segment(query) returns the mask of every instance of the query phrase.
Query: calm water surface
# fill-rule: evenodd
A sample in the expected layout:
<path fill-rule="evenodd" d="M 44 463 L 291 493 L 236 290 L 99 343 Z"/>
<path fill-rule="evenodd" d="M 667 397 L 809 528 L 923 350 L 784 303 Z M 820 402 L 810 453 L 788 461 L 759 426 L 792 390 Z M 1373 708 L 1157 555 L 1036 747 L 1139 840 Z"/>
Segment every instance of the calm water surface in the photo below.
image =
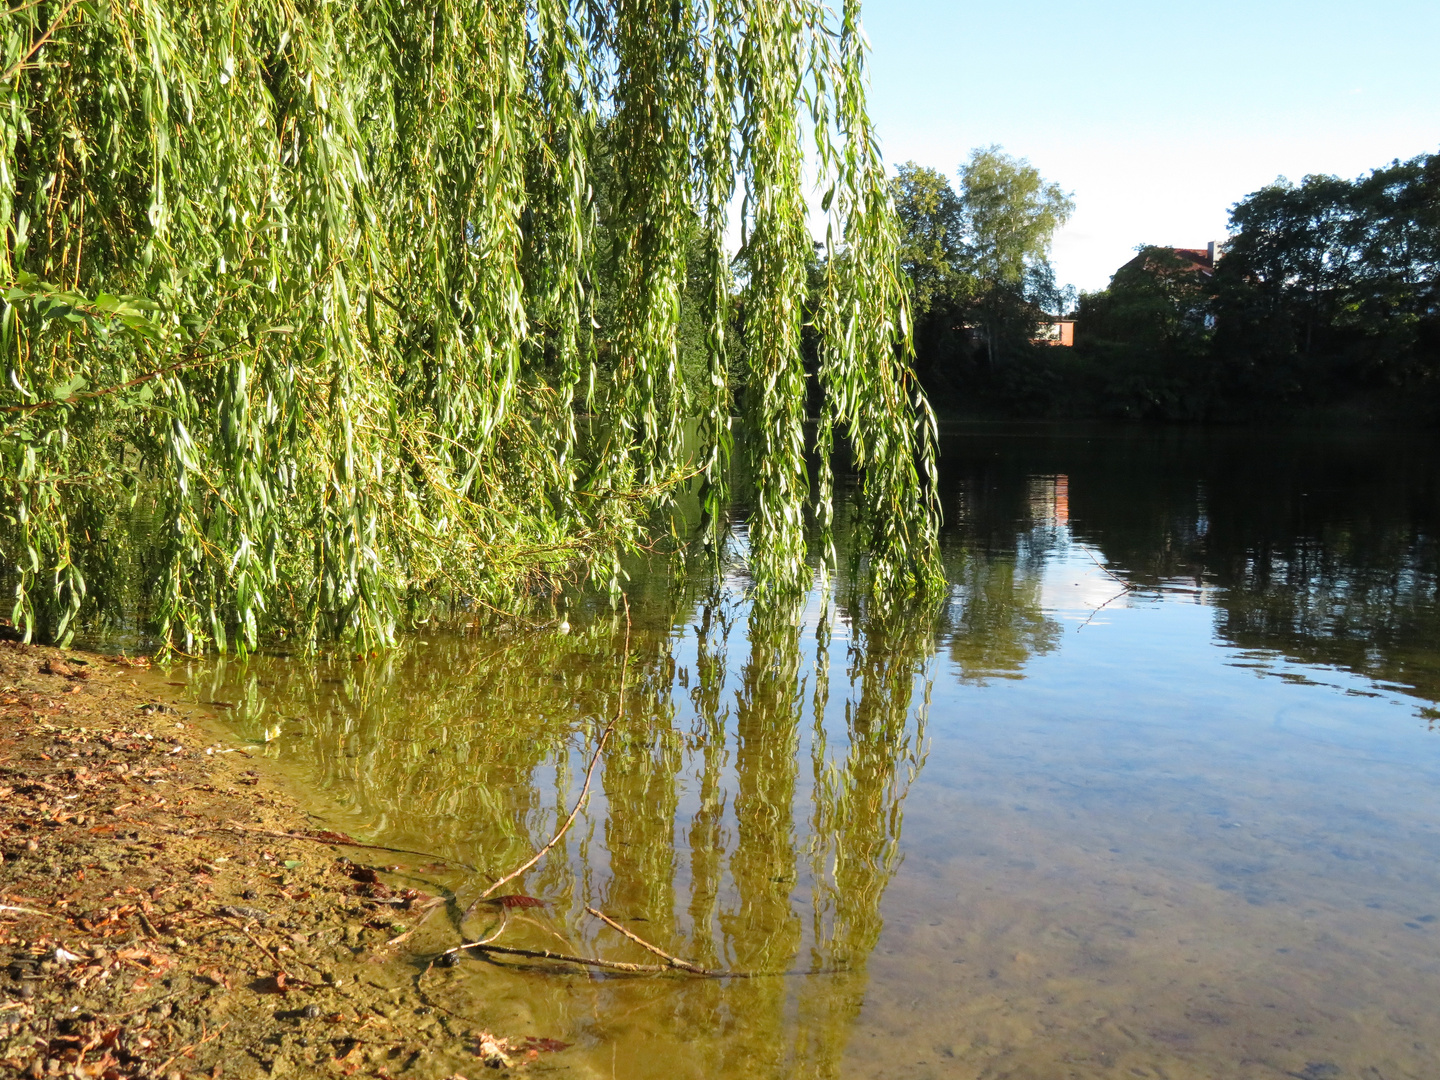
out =
<path fill-rule="evenodd" d="M 519 886 L 550 905 L 509 923 L 503 942 L 643 962 L 647 954 L 584 913 L 590 903 L 670 951 L 708 966 L 755 972 L 826 972 L 733 980 L 637 979 L 549 973 L 473 960 L 426 977 L 431 994 L 481 1027 L 573 1043 L 544 1063 L 569 1075 L 624 1078 L 879 1077 L 1430 1078 L 1440 1069 L 1440 585 L 1440 453 L 1425 439 L 974 427 L 946 433 L 943 463 L 949 596 L 941 611 L 870 620 L 843 582 L 790 611 L 757 610 L 747 600 L 742 562 L 720 583 L 636 577 L 624 717 L 602 757 L 589 807 L 559 848 Z M 380 661 L 320 665 L 277 657 L 192 672 L 195 700 L 235 702 L 228 720 L 289 769 L 330 827 L 504 872 L 525 859 L 563 820 L 606 718 L 616 713 L 625 627 L 606 607 L 576 601 L 570 631 L 429 636 Z M 489 879 L 414 863 L 400 875 L 459 897 L 448 918 L 432 918 L 420 947 L 437 950 L 487 931 L 488 915 L 457 926 L 456 917 Z"/>

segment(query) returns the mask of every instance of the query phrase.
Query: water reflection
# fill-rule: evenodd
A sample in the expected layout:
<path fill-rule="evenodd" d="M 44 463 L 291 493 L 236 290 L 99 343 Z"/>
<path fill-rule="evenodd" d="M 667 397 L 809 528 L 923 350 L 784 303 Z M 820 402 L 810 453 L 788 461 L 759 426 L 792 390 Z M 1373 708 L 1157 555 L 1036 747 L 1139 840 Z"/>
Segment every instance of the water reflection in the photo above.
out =
<path fill-rule="evenodd" d="M 1042 546 L 1030 543 L 1030 537 L 1021 537 L 1012 552 L 977 553 L 963 548 L 945 559 L 951 590 L 942 618 L 942 628 L 947 631 L 950 655 L 960 682 L 981 684 L 992 678 L 1020 678 L 1030 657 L 1057 649 L 1061 638 L 1061 624 L 1046 613 L 1042 592 L 1048 551 Z"/>
<path fill-rule="evenodd" d="M 511 944 L 553 947 L 558 933 L 571 949 L 642 961 L 632 945 L 584 916 L 587 903 L 631 924 L 659 946 L 708 966 L 755 973 L 817 973 L 726 981 L 619 981 L 598 985 L 581 1035 L 564 994 L 544 999 L 532 1022 L 543 1032 L 560 1028 L 606 1057 L 618 1046 L 656 1059 L 655 1075 L 836 1076 L 849 1028 L 864 997 L 866 961 L 882 933 L 881 900 L 898 866 L 903 799 L 921 771 L 933 617 L 919 610 L 861 627 L 819 597 L 802 607 L 752 606 L 731 594 L 656 590 L 637 596 L 634 626 L 599 604 L 570 613 L 573 632 L 472 637 L 438 635 L 378 661 L 306 663 L 271 657 L 197 671 L 190 687 L 200 700 L 229 702 L 235 724 L 317 789 L 327 821 L 400 847 L 429 851 L 477 867 L 480 874 L 415 869 L 418 879 L 456 894 L 458 913 L 490 878 L 525 859 L 563 820 L 602 727 L 619 710 L 621 657 L 629 640 L 625 713 L 602 755 L 590 809 L 544 863 L 515 886 L 549 901 L 554 918 L 506 931 Z M 451 995 L 534 1000 L 537 985 L 521 973 L 473 966 L 445 974 Z M 685 1039 L 698 1028 L 716 1035 L 687 1052 L 683 1073 L 667 1052 L 630 1040 Z"/>
<path fill-rule="evenodd" d="M 570 631 L 429 634 L 391 656 L 362 663 L 265 658 L 193 671 L 195 698 L 233 703 L 226 715 L 314 793 L 314 807 L 330 826 L 460 861 L 476 872 L 412 866 L 417 881 L 460 898 L 423 946 L 439 949 L 459 941 L 458 914 L 491 877 L 523 861 L 569 812 L 587 762 L 626 685 L 624 717 L 602 756 L 589 809 L 548 859 L 514 886 L 551 903 L 507 930 L 508 943 L 644 961 L 637 947 L 583 914 L 592 903 L 668 951 L 716 969 L 803 973 L 779 978 L 689 981 L 552 977 L 475 961 L 433 976 L 450 1007 L 504 1030 L 574 1041 L 566 1066 L 584 1074 L 699 1078 L 979 1075 L 1236 1075 L 1415 1075 L 1440 1027 L 1415 1011 L 1440 989 L 1427 905 L 1440 887 L 1440 744 L 1393 704 L 1440 700 L 1439 459 L 1431 443 L 1130 432 L 953 431 L 943 445 L 948 594 L 938 607 L 876 615 L 848 580 L 795 606 L 751 604 L 741 571 L 721 580 L 637 573 L 628 592 L 632 622 L 596 598 L 570 597 Z"/>
<path fill-rule="evenodd" d="M 1432 705 L 1440 698 L 1440 449 L 1432 437 L 1261 435 L 1250 433 L 1065 429 L 975 428 L 954 431 L 943 441 L 952 597 L 948 618 L 950 648 L 962 678 L 1014 677 L 1032 657 L 1056 648 L 1058 627 L 1046 612 L 1099 607 L 1117 593 L 1103 582 L 1081 595 L 1064 591 L 1083 587 L 1055 565 L 1069 555 L 1078 566 L 1092 557 L 1146 593 L 1199 593 L 1214 610 L 1217 639 L 1247 649 L 1272 651 L 1297 664 L 1340 668 L 1404 690 Z"/>

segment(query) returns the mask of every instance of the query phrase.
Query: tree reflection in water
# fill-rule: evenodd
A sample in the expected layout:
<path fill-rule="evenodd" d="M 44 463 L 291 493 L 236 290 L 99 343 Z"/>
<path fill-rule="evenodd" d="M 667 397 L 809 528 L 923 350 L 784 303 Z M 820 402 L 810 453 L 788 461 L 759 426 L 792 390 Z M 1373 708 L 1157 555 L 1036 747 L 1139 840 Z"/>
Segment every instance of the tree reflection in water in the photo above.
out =
<path fill-rule="evenodd" d="M 941 694 L 1025 675 L 1037 656 L 1067 648 L 1061 617 L 1075 617 L 1048 589 L 1094 557 L 1138 585 L 1142 602 L 1180 599 L 1213 607 L 1214 637 L 1195 641 L 1197 650 L 1248 648 L 1314 666 L 1342 666 L 1433 704 L 1440 696 L 1440 470 L 1434 454 L 1397 457 L 1386 446 L 1109 434 L 1102 438 L 1045 436 L 946 445 L 944 554 L 952 588 L 941 609 L 875 615 L 848 578 L 799 606 L 752 603 L 731 580 L 634 573 L 626 712 L 604 754 L 589 807 L 558 847 L 516 887 L 550 902 L 544 913 L 507 929 L 507 942 L 629 959 L 647 960 L 638 947 L 583 914 L 590 902 L 663 948 L 710 968 L 833 973 L 748 980 L 536 978 L 474 962 L 453 989 L 469 1014 L 523 1001 L 532 1030 L 573 1042 L 605 1076 L 612 1052 L 628 1056 L 627 1077 L 834 1077 L 867 989 L 866 967 L 881 934 L 883 897 L 899 865 L 902 806 L 925 761 L 925 717 L 936 678 L 936 641 L 946 650 Z M 626 624 L 606 603 L 571 597 L 573 632 L 499 630 L 414 641 L 390 656 L 361 663 L 271 658 L 196 670 L 191 689 L 198 699 L 235 702 L 234 718 L 251 737 L 280 726 L 268 747 L 311 789 L 330 827 L 472 864 L 494 876 L 524 861 L 567 814 L 596 741 L 617 709 Z M 420 879 L 469 899 L 487 877 L 439 870 Z"/>
<path fill-rule="evenodd" d="M 548 900 L 547 916 L 507 929 L 507 943 L 553 948 L 559 934 L 571 950 L 640 961 L 639 949 L 583 914 L 591 903 L 668 951 L 711 967 L 766 973 L 817 971 L 825 974 L 731 980 L 593 981 L 584 1026 L 599 1046 L 635 1036 L 687 1044 L 682 1075 L 836 1076 L 848 1029 L 863 999 L 866 961 L 881 934 L 881 900 L 898 864 L 902 801 L 923 765 L 923 732 L 934 638 L 933 610 L 866 618 L 860 604 L 754 604 L 718 590 L 698 595 L 637 591 L 624 716 L 602 755 L 592 804 L 548 858 L 514 887 Z M 254 737 L 290 716 L 268 747 L 316 789 L 328 821 L 382 843 L 428 851 L 497 873 L 519 863 L 552 833 L 577 793 L 586 760 L 618 702 L 624 619 L 599 608 L 570 614 L 575 631 L 442 637 L 366 663 L 256 657 L 243 667 L 218 663 L 191 682 L 197 697 L 235 702 L 236 721 Z M 536 981 L 506 987 L 515 974 L 474 963 L 477 1000 L 511 993 L 537 996 Z M 580 1020 L 561 980 L 540 994 L 539 1014 L 570 1032 Z M 458 872 L 432 872 L 423 880 L 459 895 L 452 918 L 485 882 Z"/>
<path fill-rule="evenodd" d="M 1410 694 L 1433 707 L 1440 699 L 1440 449 L 1430 435 L 1237 431 L 1053 425 L 1006 427 L 953 428 L 942 440 L 942 485 L 947 527 L 943 540 L 953 591 L 946 618 L 949 651 L 964 682 L 1017 674 L 1031 657 L 1057 647 L 1058 624 L 1050 623 L 1039 593 L 1047 563 L 1064 559 L 1066 544 L 1080 544 L 1154 598 L 1188 591 L 1215 608 L 1215 635 L 1220 643 L 1269 652 L 1301 665 L 1342 668 Z M 1044 480 L 1064 479 L 1064 525 L 1040 496 Z"/>

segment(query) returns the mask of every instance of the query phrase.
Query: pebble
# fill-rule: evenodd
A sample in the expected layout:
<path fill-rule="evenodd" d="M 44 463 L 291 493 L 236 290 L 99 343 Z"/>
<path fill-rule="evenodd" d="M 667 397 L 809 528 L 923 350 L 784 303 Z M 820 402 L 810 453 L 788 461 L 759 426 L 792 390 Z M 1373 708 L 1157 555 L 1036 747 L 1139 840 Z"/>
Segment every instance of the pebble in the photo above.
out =
<path fill-rule="evenodd" d="M 308 1019 L 318 1019 L 321 1015 L 321 1010 L 319 1006 L 313 1003 L 306 1006 L 302 1014 Z"/>

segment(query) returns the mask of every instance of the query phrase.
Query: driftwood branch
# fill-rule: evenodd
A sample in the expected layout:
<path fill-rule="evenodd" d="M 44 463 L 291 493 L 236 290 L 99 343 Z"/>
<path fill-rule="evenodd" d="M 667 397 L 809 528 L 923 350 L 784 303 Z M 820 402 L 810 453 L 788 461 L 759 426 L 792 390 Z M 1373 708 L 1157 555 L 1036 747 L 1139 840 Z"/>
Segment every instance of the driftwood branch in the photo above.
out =
<path fill-rule="evenodd" d="M 664 964 L 637 964 L 551 951 L 493 944 L 508 926 L 509 905 L 502 905 L 500 925 L 485 938 L 451 947 L 429 961 L 417 977 L 417 987 L 439 958 L 475 951 L 492 955 L 547 961 L 632 975 L 656 975 L 679 972 L 703 978 L 747 978 L 831 974 L 843 969 L 814 969 L 805 971 L 757 972 L 707 969 L 672 955 L 645 940 L 593 907 L 585 907 L 588 912 L 648 951 L 664 960 Z M 490 885 L 463 913 L 462 922 L 483 902 L 506 884 L 528 871 L 555 847 L 572 826 L 587 798 L 594 772 L 607 741 L 624 715 L 631 627 L 628 600 L 626 606 L 626 633 L 616 714 L 605 729 L 590 759 L 580 793 L 570 813 L 548 842 L 523 864 Z"/>
<path fill-rule="evenodd" d="M 623 652 L 617 711 L 605 729 L 588 764 L 582 789 L 568 817 L 548 842 L 523 864 L 490 885 L 478 899 L 483 900 L 495 893 L 498 889 L 526 872 L 542 860 L 548 852 L 556 846 L 573 824 L 586 801 L 595 769 L 607 741 L 624 715 L 631 627 L 628 598 L 625 603 L 626 631 Z"/>
<path fill-rule="evenodd" d="M 726 973 L 704 968 L 669 954 L 643 939 L 624 926 L 592 907 L 586 906 L 586 912 L 599 919 L 629 939 L 648 951 L 666 960 L 670 967 L 703 976 L 712 977 L 722 976 Z"/>
<path fill-rule="evenodd" d="M 675 970 L 670 964 L 634 964 L 553 952 L 546 950 L 529 949 L 477 943 L 470 946 L 463 946 L 459 948 L 472 948 L 484 952 L 525 958 L 549 960 L 605 970 L 609 970 L 632 974 L 660 974 Z M 711 973 L 707 975 L 748 977 L 747 973 Z"/>
<path fill-rule="evenodd" d="M 1136 584 L 1125 579 L 1116 574 L 1097 558 L 1095 554 L 1087 548 L 1086 551 L 1092 561 L 1103 573 L 1114 581 L 1121 585 L 1124 592 L 1128 592 L 1133 591 L 1139 587 Z"/>
<path fill-rule="evenodd" d="M 495 941 L 506 928 L 508 923 L 509 912 L 508 908 L 502 908 L 500 924 L 496 930 L 485 938 L 475 942 L 467 943 L 445 950 L 442 956 L 452 955 L 473 948 L 482 948 Z"/>
<path fill-rule="evenodd" d="M 1088 555 L 1095 564 L 1103 573 L 1121 586 L 1121 591 L 1093 609 L 1089 617 L 1077 629 L 1077 633 L 1089 625 L 1098 614 L 1120 598 L 1129 594 L 1137 589 L 1137 585 L 1118 576 L 1102 563 L 1091 550 L 1086 549 Z"/>
<path fill-rule="evenodd" d="M 765 972 L 702 969 L 692 965 L 678 968 L 672 963 L 660 964 L 635 964 L 554 952 L 548 950 L 519 948 L 477 943 L 459 949 L 471 949 L 490 954 L 551 961 L 635 975 L 659 975 L 678 971 L 703 978 L 730 979 L 772 978 L 794 976 L 811 976 L 842 973 L 845 969 L 841 967 Z"/>

